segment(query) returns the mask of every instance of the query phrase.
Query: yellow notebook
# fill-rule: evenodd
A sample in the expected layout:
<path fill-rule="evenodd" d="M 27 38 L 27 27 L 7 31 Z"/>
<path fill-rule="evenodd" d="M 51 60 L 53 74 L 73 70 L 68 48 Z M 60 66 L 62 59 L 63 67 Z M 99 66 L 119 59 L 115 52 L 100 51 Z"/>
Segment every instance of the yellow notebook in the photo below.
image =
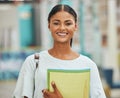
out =
<path fill-rule="evenodd" d="M 63 96 L 63 98 L 89 98 L 90 86 L 90 69 L 76 70 L 66 70 L 52 69 L 48 69 L 48 89 L 51 91 L 53 91 L 53 89 L 51 85 L 52 80 L 53 81 L 55 82 L 57 87 Z"/>

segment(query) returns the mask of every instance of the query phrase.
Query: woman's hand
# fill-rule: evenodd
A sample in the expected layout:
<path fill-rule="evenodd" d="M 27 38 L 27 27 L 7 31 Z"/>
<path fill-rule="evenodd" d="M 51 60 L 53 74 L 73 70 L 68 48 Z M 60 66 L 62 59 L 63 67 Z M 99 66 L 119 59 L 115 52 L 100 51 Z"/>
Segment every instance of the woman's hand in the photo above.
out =
<path fill-rule="evenodd" d="M 53 81 L 51 84 L 53 88 L 53 92 L 51 92 L 46 89 L 42 90 L 43 96 L 45 98 L 63 98 L 61 94 L 57 88 L 55 83 Z"/>

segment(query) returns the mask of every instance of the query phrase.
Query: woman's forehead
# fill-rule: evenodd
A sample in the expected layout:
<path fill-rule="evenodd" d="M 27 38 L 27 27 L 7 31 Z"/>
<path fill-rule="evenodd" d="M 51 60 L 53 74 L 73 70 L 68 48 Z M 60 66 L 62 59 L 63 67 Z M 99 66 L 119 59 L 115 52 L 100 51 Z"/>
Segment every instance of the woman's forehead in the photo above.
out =
<path fill-rule="evenodd" d="M 60 11 L 55 14 L 51 17 L 52 21 L 53 19 L 56 20 L 60 19 L 69 20 L 74 19 L 73 15 L 71 15 L 71 14 L 67 12 L 62 10 L 63 11 Z"/>

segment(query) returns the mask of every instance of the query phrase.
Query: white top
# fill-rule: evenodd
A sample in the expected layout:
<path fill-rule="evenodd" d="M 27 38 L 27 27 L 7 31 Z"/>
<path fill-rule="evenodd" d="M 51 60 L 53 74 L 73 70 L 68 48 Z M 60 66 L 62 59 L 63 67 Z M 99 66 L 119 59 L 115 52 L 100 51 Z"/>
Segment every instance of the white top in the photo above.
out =
<path fill-rule="evenodd" d="M 37 69 L 36 68 L 34 60 L 34 55 L 32 55 L 28 56 L 23 64 L 22 68 L 21 69 L 17 83 L 15 90 L 13 94 L 15 97 L 16 98 L 24 98 L 20 96 L 28 96 L 28 98 L 39 98 L 43 98 L 42 91 L 42 90 L 47 88 L 47 69 L 79 69 L 83 69 L 90 68 L 90 98 L 106 98 L 105 95 L 100 78 L 99 74 L 98 69 L 95 63 L 87 57 L 82 55 L 81 55 L 77 58 L 73 60 L 64 60 L 58 59 L 52 56 L 47 52 L 49 51 L 43 51 L 39 53 L 40 57 L 39 63 L 39 67 Z M 34 79 L 34 75 L 35 77 L 35 92 L 34 97 L 33 97 Z M 34 73 L 34 71 L 35 72 L 35 76 Z M 35 70 L 36 69 L 36 72 Z"/>

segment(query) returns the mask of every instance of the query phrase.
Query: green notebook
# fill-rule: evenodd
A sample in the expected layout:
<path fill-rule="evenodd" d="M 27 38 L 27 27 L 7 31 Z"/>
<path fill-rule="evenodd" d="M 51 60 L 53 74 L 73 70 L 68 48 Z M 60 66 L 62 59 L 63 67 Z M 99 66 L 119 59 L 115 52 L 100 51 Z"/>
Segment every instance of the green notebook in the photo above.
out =
<path fill-rule="evenodd" d="M 51 85 L 51 83 L 53 80 L 56 84 L 59 90 L 63 96 L 63 98 L 89 98 L 90 86 L 90 69 L 76 70 L 68 70 L 52 69 L 48 69 L 48 87 L 49 91 L 53 91 L 53 89 Z"/>

